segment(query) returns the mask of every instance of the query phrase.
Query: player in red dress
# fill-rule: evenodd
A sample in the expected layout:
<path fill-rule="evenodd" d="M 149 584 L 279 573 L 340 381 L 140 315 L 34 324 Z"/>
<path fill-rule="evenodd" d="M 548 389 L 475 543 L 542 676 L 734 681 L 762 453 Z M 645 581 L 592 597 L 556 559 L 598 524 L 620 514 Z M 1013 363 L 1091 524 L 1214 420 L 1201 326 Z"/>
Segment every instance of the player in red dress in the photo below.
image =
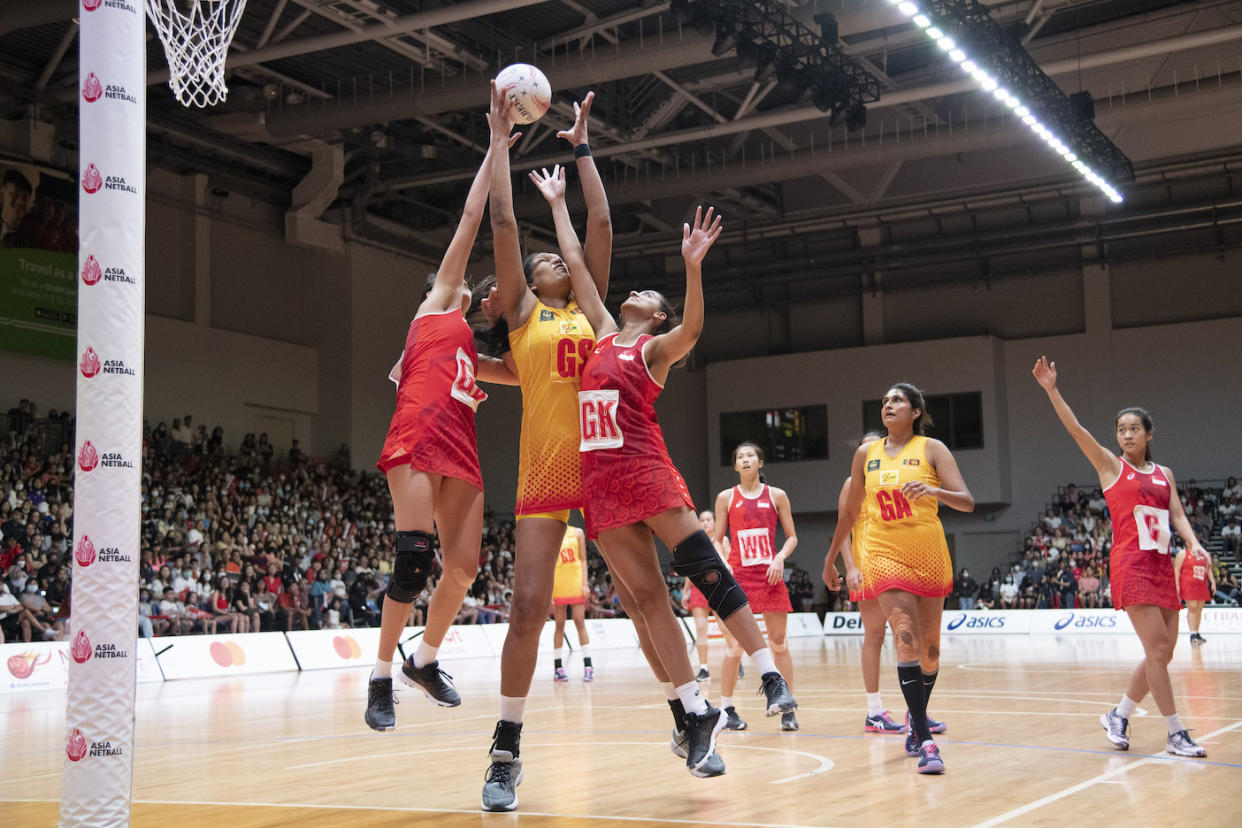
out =
<path fill-rule="evenodd" d="M 585 263 L 565 206 L 563 174 L 558 166 L 552 173 L 532 173 L 531 178 L 551 204 L 559 242 L 578 301 L 597 336 L 597 344 L 587 361 L 579 394 L 580 426 L 587 535 L 602 540 L 614 579 L 624 583 L 647 627 L 653 650 L 674 686 L 685 711 L 687 766 L 697 777 L 725 772 L 715 752 L 716 734 L 725 726 L 725 717 L 702 698 L 671 606 L 652 537 L 653 532 L 673 550 L 673 563 L 701 589 L 712 607 L 751 653 L 762 674 L 770 716 L 797 707 L 766 646 L 740 589 L 698 522 L 686 485 L 669 458 L 653 405 L 672 366 L 690 352 L 701 332 L 703 316 L 701 261 L 720 232 L 720 219 L 698 209 L 694 223 L 683 227 L 682 252 L 687 274 L 685 321 L 678 324 L 667 300 L 656 291 L 632 292 L 621 307 L 621 329 L 605 308 Z"/>
<path fill-rule="evenodd" d="M 1207 554 L 1200 554 L 1192 550 L 1180 549 L 1174 563 L 1174 571 L 1178 584 L 1178 591 L 1187 608 L 1187 624 L 1190 631 L 1190 642 L 1192 646 L 1201 645 L 1205 640 L 1199 633 L 1202 612 L 1204 605 L 1216 592 L 1216 584 L 1211 561 Z"/>
<path fill-rule="evenodd" d="M 781 489 L 767 485 L 761 472 L 764 462 L 763 450 L 755 443 L 743 442 L 733 450 L 734 467 L 739 476 L 739 485 L 720 492 L 716 500 L 716 511 L 724 517 L 715 528 L 715 540 L 721 544 L 727 535 L 729 542 L 729 564 L 753 611 L 764 615 L 767 640 L 777 665 L 792 690 L 793 666 L 786 639 L 787 615 L 792 609 L 783 575 L 783 563 L 797 546 L 797 538 L 787 494 Z M 722 706 L 728 716 L 731 729 L 744 729 L 746 725 L 737 715 L 733 701 L 741 652 L 741 647 L 730 647 L 722 666 Z M 796 714 L 790 711 L 782 714 L 781 729 L 791 732 L 798 729 Z M 776 528 L 779 522 L 786 538 L 780 548 L 776 549 Z"/>
<path fill-rule="evenodd" d="M 1150 689 L 1169 731 L 1165 751 L 1182 756 L 1205 756 L 1207 752 L 1190 738 L 1177 713 L 1167 666 L 1176 645 L 1180 604 L 1173 562 L 1169 553 L 1170 527 L 1183 539 L 1190 553 L 1207 558 L 1185 514 L 1170 470 L 1151 461 L 1150 443 L 1154 436 L 1151 416 L 1142 408 L 1124 408 L 1116 417 L 1116 437 L 1123 454 L 1120 458 L 1098 443 L 1078 421 L 1058 390 L 1056 364 L 1041 356 L 1032 370 L 1037 383 L 1046 391 L 1058 417 L 1097 472 L 1112 521 L 1113 537 L 1109 563 L 1112 602 L 1117 609 L 1125 609 L 1142 643 L 1146 657 L 1133 671 L 1128 690 L 1117 707 L 1100 718 L 1109 739 L 1119 750 L 1129 749 L 1128 719 Z"/>
<path fill-rule="evenodd" d="M 422 592 L 436 564 L 435 536 L 438 529 L 444 573 L 430 598 L 425 629 L 415 652 L 403 664 L 399 676 L 404 683 L 420 687 L 429 699 L 442 706 L 459 706 L 461 698 L 436 660 L 437 651 L 477 573 L 483 518 L 483 486 L 478 457 L 474 412 L 487 395 L 477 386 L 477 379 L 516 385 L 516 376 L 502 361 L 478 356 L 472 329 L 464 318 L 474 299 L 464 273 L 488 196 L 490 152 L 484 159 L 469 191 L 461 220 L 437 272 L 431 278 L 409 328 L 402 357 L 389 376 L 398 384 L 395 411 L 377 467 L 386 473 L 393 502 L 397 534 L 395 559 L 383 606 L 377 659 L 370 683 L 365 720 L 374 730 L 391 730 L 396 726 L 392 695 L 391 659 L 416 597 Z M 485 315 L 497 316 L 494 297 L 483 299 Z"/>

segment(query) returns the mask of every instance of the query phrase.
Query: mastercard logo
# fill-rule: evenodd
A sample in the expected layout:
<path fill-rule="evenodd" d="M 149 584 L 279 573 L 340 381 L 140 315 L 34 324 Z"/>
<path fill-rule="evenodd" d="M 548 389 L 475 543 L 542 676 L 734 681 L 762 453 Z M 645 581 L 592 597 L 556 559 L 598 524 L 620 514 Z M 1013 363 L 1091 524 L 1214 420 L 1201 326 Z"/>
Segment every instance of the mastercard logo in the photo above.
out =
<path fill-rule="evenodd" d="M 356 640 L 351 636 L 336 636 L 333 640 L 333 647 L 339 657 L 345 660 L 351 660 L 360 658 L 362 654 L 360 646 Z"/>
<path fill-rule="evenodd" d="M 210 645 L 209 652 L 213 661 L 222 667 L 241 666 L 245 664 L 246 657 L 242 648 L 233 641 L 227 642 L 214 642 Z"/>

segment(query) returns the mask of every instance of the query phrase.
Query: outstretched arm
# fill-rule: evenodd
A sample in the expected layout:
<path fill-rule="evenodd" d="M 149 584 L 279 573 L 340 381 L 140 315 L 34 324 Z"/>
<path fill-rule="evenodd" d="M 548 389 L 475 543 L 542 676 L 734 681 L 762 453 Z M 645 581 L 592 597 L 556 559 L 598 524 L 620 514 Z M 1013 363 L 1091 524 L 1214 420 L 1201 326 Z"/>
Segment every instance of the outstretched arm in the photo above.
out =
<path fill-rule="evenodd" d="M 1055 362 L 1049 362 L 1044 355 L 1036 362 L 1032 372 L 1037 382 L 1046 392 L 1059 419 L 1083 453 L 1096 470 L 1102 486 L 1109 487 L 1119 475 L 1121 470 L 1121 461 L 1096 441 L 1092 435 L 1079 423 L 1071 409 L 1061 396 L 1056 386 L 1057 374 Z"/>
<path fill-rule="evenodd" d="M 498 291 L 505 318 L 512 331 L 521 326 L 535 306 L 536 300 L 526 283 L 522 268 L 518 228 L 514 214 L 508 150 L 512 125 L 504 90 L 498 88 L 493 78 L 491 85 L 490 109 L 487 118 L 491 133 L 491 186 L 489 203 Z"/>
<path fill-rule="evenodd" d="M 530 178 L 550 204 L 562 258 L 570 274 L 571 284 L 576 301 L 590 323 L 597 339 L 617 331 L 617 325 L 608 312 L 586 264 L 582 249 L 571 221 L 565 201 L 565 186 L 564 169 L 557 164 L 549 175 L 547 169 L 530 172 Z"/>
<path fill-rule="evenodd" d="M 716 215 L 713 222 L 714 207 L 709 207 L 705 216 L 700 205 L 696 210 L 693 228 L 689 223 L 683 225 L 682 253 L 686 271 L 686 294 L 681 324 L 671 330 L 650 340 L 644 348 L 644 357 L 654 379 L 662 384 L 666 378 L 669 368 L 692 350 L 701 334 L 704 320 L 704 304 L 702 286 L 702 260 L 722 231 L 720 215 Z"/>
<path fill-rule="evenodd" d="M 571 128 L 557 133 L 558 137 L 569 141 L 575 151 L 575 162 L 587 210 L 587 228 L 584 247 L 584 259 L 600 297 L 607 299 L 612 249 L 612 229 L 609 205 L 603 183 L 592 157 L 589 153 L 588 126 L 589 113 L 595 96 L 591 90 L 580 104 L 574 103 L 575 121 Z M 580 147 L 587 147 L 584 152 Z"/>

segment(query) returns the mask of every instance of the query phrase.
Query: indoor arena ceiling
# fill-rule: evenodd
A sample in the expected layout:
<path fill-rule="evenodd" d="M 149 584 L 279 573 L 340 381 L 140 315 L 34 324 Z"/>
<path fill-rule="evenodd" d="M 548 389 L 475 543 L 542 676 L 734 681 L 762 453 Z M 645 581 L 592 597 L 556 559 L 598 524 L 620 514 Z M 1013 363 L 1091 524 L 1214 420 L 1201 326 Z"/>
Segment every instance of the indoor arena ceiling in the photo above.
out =
<path fill-rule="evenodd" d="M 1023 222 L 1077 226 L 1092 189 L 958 69 L 938 47 L 886 0 L 790 0 L 784 8 L 809 29 L 829 38 L 825 12 L 836 22 L 833 46 L 874 80 L 880 99 L 867 105 L 866 125 L 835 123 L 798 88 L 757 71 L 756 62 L 671 10 L 668 0 L 249 0 L 231 52 L 228 102 L 208 111 L 185 110 L 169 94 L 165 60 L 157 38 L 149 37 L 149 163 L 178 173 L 205 172 L 213 187 L 288 206 L 293 188 L 307 175 L 315 147 L 344 145 L 344 180 L 328 217 L 427 258 L 455 219 L 486 141 L 486 81 L 500 66 L 521 59 L 545 69 L 555 90 L 552 112 L 529 128 L 513 151 L 515 170 L 567 160 L 569 148 L 554 135 L 572 119 L 572 102 L 595 89 L 591 142 L 610 194 L 618 260 L 646 273 L 662 273 L 686 209 L 698 200 L 718 204 L 743 242 L 729 259 L 734 277 L 795 283 L 815 261 L 857 285 L 854 268 L 872 225 L 889 251 L 901 247 L 901 218 L 935 219 L 923 235 L 946 236 L 955 206 L 971 214 L 970 234 L 983 233 L 975 206 L 1017 198 L 1025 202 Z M 1169 170 L 1229 164 L 1237 138 L 1230 128 L 1213 138 L 1170 131 L 1153 140 L 1142 128 L 1156 121 L 1175 123 L 1213 110 L 1222 91 L 1237 99 L 1242 81 L 1242 2 L 1151 0 L 982 0 L 993 18 L 1068 94 L 1086 90 L 1095 101 L 1095 124 L 1132 159 L 1138 177 L 1117 217 L 1169 203 L 1152 194 Z M 0 7 L 0 118 L 34 117 L 57 124 L 61 146 L 70 151 L 76 139 L 77 78 L 74 0 L 6 0 Z M 529 238 L 552 238 L 545 206 L 524 178 L 517 178 L 516 211 Z M 802 263 L 774 274 L 773 259 Z"/>

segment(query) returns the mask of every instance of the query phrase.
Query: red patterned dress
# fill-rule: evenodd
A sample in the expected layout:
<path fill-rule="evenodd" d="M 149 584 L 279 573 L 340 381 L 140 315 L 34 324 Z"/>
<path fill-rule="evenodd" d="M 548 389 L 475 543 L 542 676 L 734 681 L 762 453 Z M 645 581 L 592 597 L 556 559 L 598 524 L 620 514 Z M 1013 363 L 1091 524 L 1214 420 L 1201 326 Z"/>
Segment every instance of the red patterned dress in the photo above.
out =
<path fill-rule="evenodd" d="M 482 490 L 483 486 L 478 454 L 475 415 L 478 404 L 488 397 L 476 384 L 478 357 L 473 335 L 458 307 L 442 313 L 423 314 L 411 322 L 399 367 L 393 377 L 398 383 L 396 407 L 377 467 L 383 472 L 403 464 L 416 470 L 460 479 Z"/>
<path fill-rule="evenodd" d="M 602 532 L 640 522 L 675 507 L 695 509 L 684 481 L 670 459 L 653 404 L 664 387 L 653 379 L 643 357 L 643 346 L 653 337 L 644 334 L 633 345 L 618 345 L 614 333 L 598 342 L 585 365 L 579 399 L 580 448 L 583 460 L 584 513 L 588 538 L 596 539 Z"/>
<path fill-rule="evenodd" d="M 1115 608 L 1119 610 L 1131 605 L 1148 604 L 1173 610 L 1181 608 L 1174 574 L 1173 559 L 1169 552 L 1171 486 L 1161 467 L 1153 463 L 1147 472 L 1137 469 L 1122 458 L 1121 474 L 1104 492 L 1113 528 L 1113 541 L 1110 553 L 1111 598 Z"/>

